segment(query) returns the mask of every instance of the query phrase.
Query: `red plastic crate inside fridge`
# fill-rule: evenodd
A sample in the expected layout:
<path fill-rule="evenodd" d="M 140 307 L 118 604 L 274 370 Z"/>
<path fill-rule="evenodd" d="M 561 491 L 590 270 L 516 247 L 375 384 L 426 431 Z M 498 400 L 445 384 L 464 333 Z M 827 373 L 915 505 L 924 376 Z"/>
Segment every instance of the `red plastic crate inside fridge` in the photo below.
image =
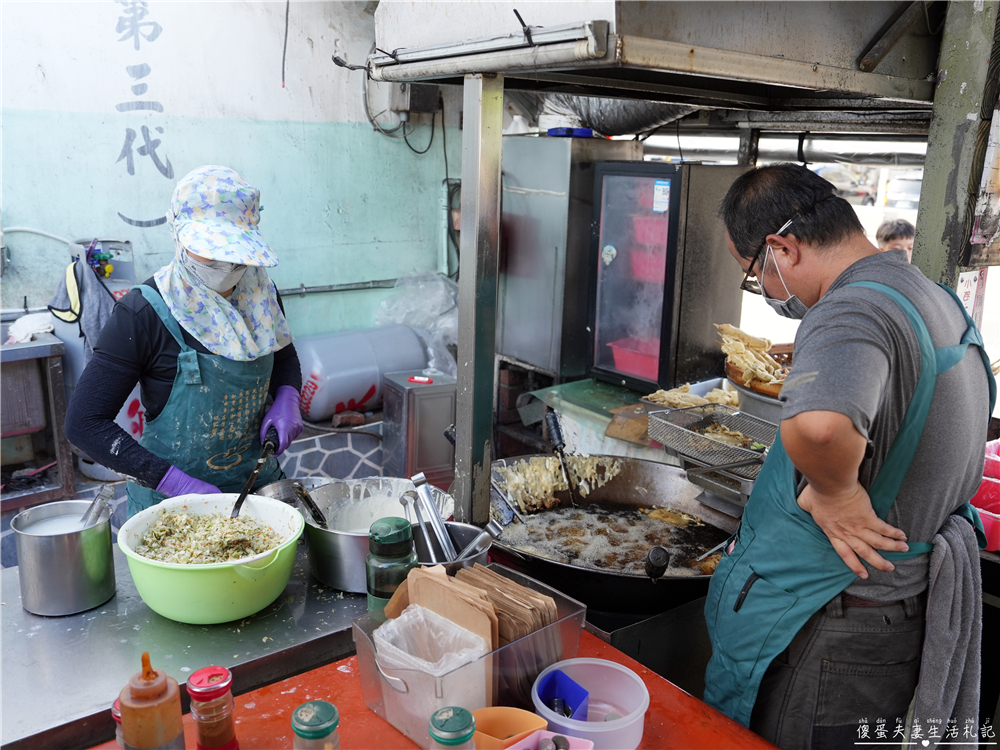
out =
<path fill-rule="evenodd" d="M 660 339 L 656 338 L 628 338 L 615 341 L 608 344 L 612 349 L 615 367 L 620 372 L 633 375 L 646 380 L 656 382 L 658 378 Z"/>
<path fill-rule="evenodd" d="M 666 262 L 666 252 L 662 250 L 651 250 L 639 248 L 632 248 L 629 253 L 630 265 L 632 278 L 637 280 L 663 283 L 664 279 Z"/>
<path fill-rule="evenodd" d="M 640 244 L 661 247 L 665 247 L 667 243 L 669 224 L 668 214 L 664 213 L 652 216 L 644 215 L 636 215 L 632 216 L 635 241 Z"/>

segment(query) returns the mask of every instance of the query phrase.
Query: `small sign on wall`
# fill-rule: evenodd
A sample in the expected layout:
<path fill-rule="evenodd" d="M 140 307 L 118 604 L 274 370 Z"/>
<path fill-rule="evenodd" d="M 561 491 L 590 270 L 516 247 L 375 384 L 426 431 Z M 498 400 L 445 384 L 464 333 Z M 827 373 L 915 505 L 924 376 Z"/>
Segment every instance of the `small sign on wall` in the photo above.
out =
<path fill-rule="evenodd" d="M 977 326 L 981 328 L 985 296 L 986 283 L 988 268 L 981 268 L 974 270 L 961 272 L 959 276 L 957 293 L 968 314 L 972 317 Z"/>

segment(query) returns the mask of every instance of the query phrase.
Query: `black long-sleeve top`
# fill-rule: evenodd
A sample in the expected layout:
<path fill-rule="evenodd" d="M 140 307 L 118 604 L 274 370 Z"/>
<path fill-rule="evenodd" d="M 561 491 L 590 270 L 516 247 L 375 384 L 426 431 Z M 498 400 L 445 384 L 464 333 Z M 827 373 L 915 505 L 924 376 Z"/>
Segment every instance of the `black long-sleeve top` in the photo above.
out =
<path fill-rule="evenodd" d="M 145 449 L 114 421 L 135 384 L 139 383 L 147 420 L 152 421 L 160 414 L 169 399 L 176 374 L 180 344 L 175 340 L 153 308 L 138 290 L 132 290 L 117 303 L 94 348 L 94 354 L 78 382 L 67 410 L 65 429 L 68 440 L 99 463 L 148 487 L 155 488 L 170 467 L 170 462 Z M 301 389 L 300 361 L 292 343 L 275 353 L 269 388 L 272 398 L 279 387 L 286 385 Z M 199 353 L 211 354 L 206 348 L 182 328 L 182 334 L 187 345 Z M 155 281 L 151 278 L 143 283 L 159 292 Z"/>

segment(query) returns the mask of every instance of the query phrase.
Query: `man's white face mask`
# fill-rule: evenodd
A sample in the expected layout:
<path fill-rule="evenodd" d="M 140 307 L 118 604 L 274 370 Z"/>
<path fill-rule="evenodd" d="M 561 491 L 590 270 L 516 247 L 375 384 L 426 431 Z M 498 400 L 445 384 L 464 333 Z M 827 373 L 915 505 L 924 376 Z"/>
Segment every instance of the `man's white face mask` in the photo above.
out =
<path fill-rule="evenodd" d="M 779 315 L 786 318 L 800 320 L 809 309 L 797 296 L 790 294 L 784 281 L 777 263 L 773 256 L 772 246 L 767 245 L 761 268 L 761 278 L 760 287 L 762 295 L 767 304 Z M 775 269 L 788 297 L 783 301 L 768 296 L 762 280 L 766 266 L 767 257 L 770 252 Z"/>

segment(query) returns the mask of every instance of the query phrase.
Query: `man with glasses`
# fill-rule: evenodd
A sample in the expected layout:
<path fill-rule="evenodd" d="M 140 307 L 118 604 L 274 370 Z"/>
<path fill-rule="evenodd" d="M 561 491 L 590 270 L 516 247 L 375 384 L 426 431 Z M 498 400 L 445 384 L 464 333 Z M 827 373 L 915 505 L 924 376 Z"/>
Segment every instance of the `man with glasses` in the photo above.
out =
<path fill-rule="evenodd" d="M 867 721 L 869 739 L 880 722 L 888 740 L 905 720 L 919 679 L 914 720 L 925 723 L 976 720 L 978 707 L 979 634 L 975 600 L 981 598 L 974 510 L 967 502 L 980 484 L 987 427 L 996 391 L 979 333 L 952 291 L 934 284 L 896 253 L 883 254 L 869 242 L 851 206 L 823 178 L 798 165 L 775 165 L 749 171 L 737 179 L 721 204 L 730 253 L 745 272 L 741 289 L 760 294 L 779 315 L 802 320 L 795 339 L 793 366 L 781 391 L 783 410 L 779 435 L 768 453 L 736 534 L 711 581 L 705 613 L 714 650 L 706 675 L 705 700 L 783 748 L 853 747 Z M 942 617 L 964 632 L 942 645 L 931 625 Z M 929 580 L 943 568 L 962 580 L 942 579 L 928 605 Z"/>

